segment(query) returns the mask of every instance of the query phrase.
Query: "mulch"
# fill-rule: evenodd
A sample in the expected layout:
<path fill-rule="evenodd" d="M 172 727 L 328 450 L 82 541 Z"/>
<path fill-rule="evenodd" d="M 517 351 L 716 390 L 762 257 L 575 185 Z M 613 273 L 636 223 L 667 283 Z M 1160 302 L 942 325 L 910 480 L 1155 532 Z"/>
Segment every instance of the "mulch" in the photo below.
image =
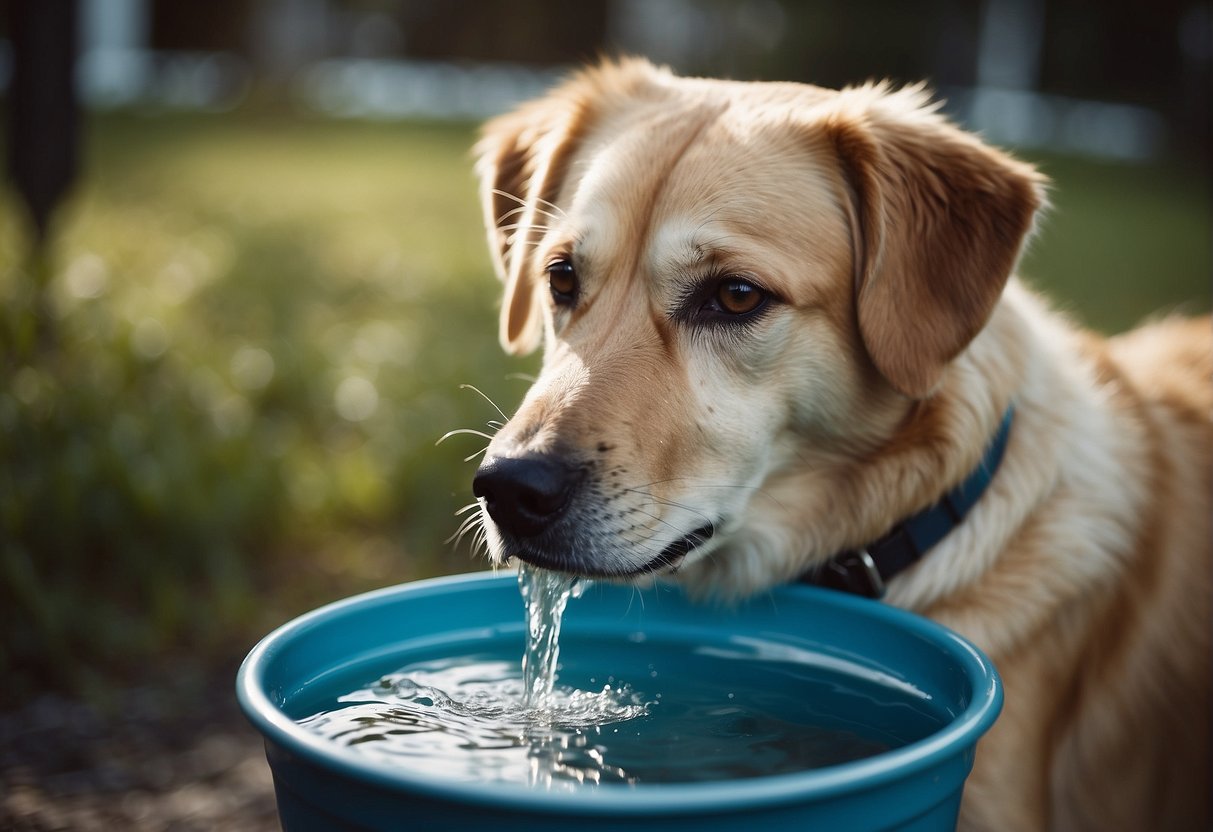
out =
<path fill-rule="evenodd" d="M 103 707 L 88 701 L 48 693 L 0 714 L 0 829 L 21 832 L 138 830 L 184 832 L 219 830 L 279 831 L 271 777 L 260 738 L 241 715 L 234 697 L 234 672 L 223 672 L 187 690 L 148 686 L 128 688 L 108 698 L 121 706 Z"/>

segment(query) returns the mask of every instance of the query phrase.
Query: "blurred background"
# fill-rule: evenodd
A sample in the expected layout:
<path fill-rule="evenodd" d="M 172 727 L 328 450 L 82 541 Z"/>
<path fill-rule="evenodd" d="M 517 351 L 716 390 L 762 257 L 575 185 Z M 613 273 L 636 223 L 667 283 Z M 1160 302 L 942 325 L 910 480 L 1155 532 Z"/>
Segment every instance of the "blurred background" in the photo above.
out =
<path fill-rule="evenodd" d="M 252 828 L 274 822 L 256 739 L 245 735 L 230 700 L 234 667 L 259 636 L 296 614 L 354 592 L 421 577 L 486 568 L 467 546 L 452 543 L 482 441 L 463 435 L 435 445 L 452 428 L 480 428 L 519 401 L 535 361 L 504 358 L 495 343 L 497 289 L 485 248 L 469 153 L 480 121 L 542 91 L 579 64 L 602 55 L 643 54 L 683 73 L 839 85 L 875 78 L 930 82 L 955 120 L 1036 163 L 1054 180 L 1053 207 L 1021 271 L 1085 326 L 1112 333 L 1160 311 L 1202 312 L 1210 308 L 1211 216 L 1207 148 L 1213 45 L 1213 5 L 1192 0 L 1107 0 L 925 0 L 584 0 L 211 0 L 9 0 L 0 4 L 0 86 L 6 122 L 0 212 L 0 684 L 0 826 L 7 828 Z"/>

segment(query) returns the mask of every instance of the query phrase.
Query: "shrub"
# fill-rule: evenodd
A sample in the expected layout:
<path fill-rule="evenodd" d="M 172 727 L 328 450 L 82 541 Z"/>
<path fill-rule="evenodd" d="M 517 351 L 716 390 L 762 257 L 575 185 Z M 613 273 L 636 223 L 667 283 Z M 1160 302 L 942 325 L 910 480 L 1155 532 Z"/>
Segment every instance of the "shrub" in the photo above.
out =
<path fill-rule="evenodd" d="M 219 661 L 237 659 L 264 630 L 313 605 L 385 583 L 480 566 L 444 542 L 456 526 L 455 509 L 470 501 L 470 467 L 459 460 L 476 449 L 465 437 L 436 449 L 436 439 L 450 428 L 479 425 L 497 414 L 459 384 L 474 381 L 507 398 L 521 393 L 495 343 L 493 282 L 484 249 L 467 151 L 473 135 L 466 128 L 376 128 L 294 119 L 131 119 L 102 121 L 90 140 L 90 171 L 41 259 L 25 255 L 15 210 L 0 210 L 0 300 L 7 337 L 0 369 L 0 621 L 5 629 L 0 664 L 11 697 L 49 685 L 95 688 L 177 651 Z M 27 291 L 37 270 L 48 275 L 42 299 Z"/>

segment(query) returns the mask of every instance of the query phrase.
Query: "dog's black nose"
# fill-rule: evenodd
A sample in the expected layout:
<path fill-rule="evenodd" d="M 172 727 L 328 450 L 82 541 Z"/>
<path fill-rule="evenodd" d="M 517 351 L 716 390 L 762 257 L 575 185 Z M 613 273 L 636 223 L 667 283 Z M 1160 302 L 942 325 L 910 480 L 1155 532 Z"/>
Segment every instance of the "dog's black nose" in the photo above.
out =
<path fill-rule="evenodd" d="M 537 455 L 519 457 L 496 457 L 486 460 L 479 468 L 473 482 L 473 495 L 484 500 L 488 513 L 501 531 L 519 537 L 532 537 L 543 531 L 561 514 L 569 502 L 580 477 L 576 469 L 552 457 Z"/>

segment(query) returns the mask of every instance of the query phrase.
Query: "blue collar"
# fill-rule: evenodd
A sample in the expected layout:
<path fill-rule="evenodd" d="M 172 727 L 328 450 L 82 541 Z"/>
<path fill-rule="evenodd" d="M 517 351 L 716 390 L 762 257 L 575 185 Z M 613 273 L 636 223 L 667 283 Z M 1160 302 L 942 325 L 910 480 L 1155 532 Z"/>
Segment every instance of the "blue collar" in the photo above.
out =
<path fill-rule="evenodd" d="M 964 480 L 933 505 L 901 522 L 876 541 L 866 546 L 839 553 L 801 577 L 799 581 L 874 598 L 883 598 L 887 581 L 914 564 L 961 523 L 986 490 L 1001 462 L 1007 445 L 1013 418 L 1013 407 L 1009 407 L 976 469 Z"/>

